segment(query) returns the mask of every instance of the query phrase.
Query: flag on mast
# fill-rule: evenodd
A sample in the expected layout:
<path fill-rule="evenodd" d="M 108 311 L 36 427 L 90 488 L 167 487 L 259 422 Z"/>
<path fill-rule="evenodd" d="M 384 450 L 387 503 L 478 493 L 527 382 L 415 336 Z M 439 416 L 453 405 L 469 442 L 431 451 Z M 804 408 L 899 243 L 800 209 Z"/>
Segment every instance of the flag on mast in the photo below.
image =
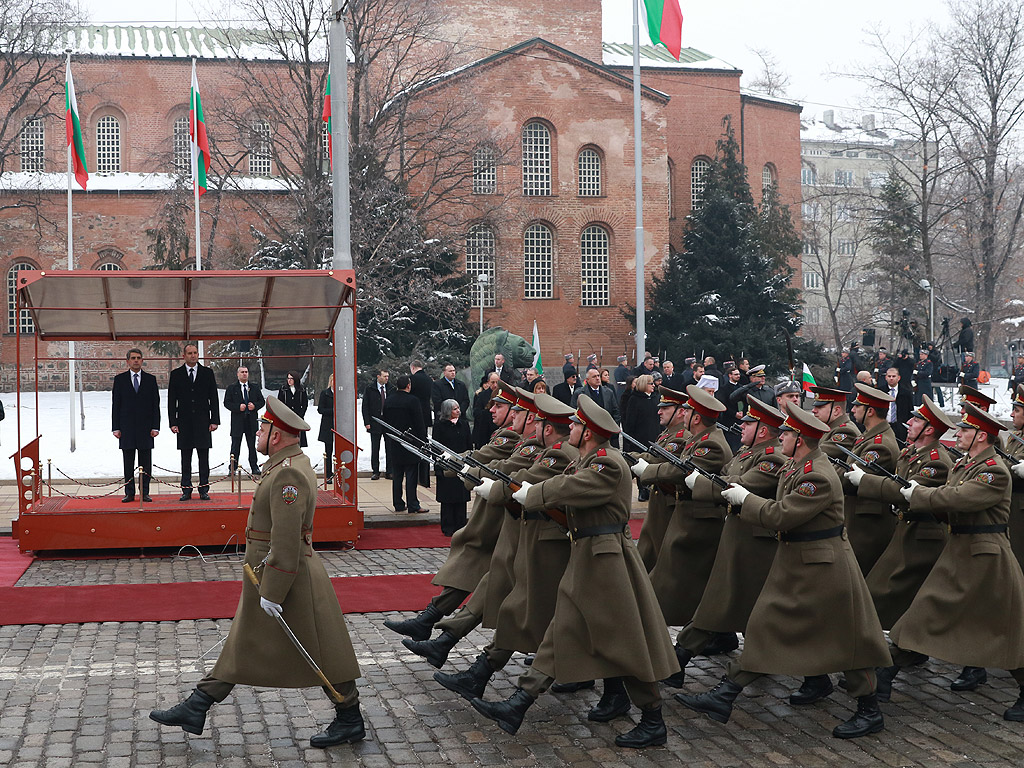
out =
<path fill-rule="evenodd" d="M 650 40 L 655 45 L 659 43 L 663 44 L 677 61 L 680 57 L 681 45 L 681 34 L 683 18 L 678 0 L 643 0 L 645 9 Z"/>
<path fill-rule="evenodd" d="M 815 380 L 807 364 L 803 362 L 802 383 L 802 389 L 806 392 L 811 390 L 811 388 L 816 386 Z"/>
<path fill-rule="evenodd" d="M 207 191 L 207 175 L 210 163 L 210 153 L 206 127 L 201 102 L 196 70 L 195 60 L 193 58 L 189 126 L 191 142 L 191 160 L 193 181 L 199 197 Z"/>
<path fill-rule="evenodd" d="M 333 170 L 333 163 L 332 128 L 331 95 L 330 73 L 327 77 L 325 99 L 322 114 L 322 120 L 327 123 L 328 139 L 328 150 L 330 166 Z"/>
<path fill-rule="evenodd" d="M 70 66 L 70 56 L 66 64 L 66 79 L 65 86 L 66 108 L 66 127 L 67 145 L 70 150 L 71 164 L 75 178 L 84 191 L 86 189 L 88 178 L 83 137 L 80 122 L 75 91 Z"/>
<path fill-rule="evenodd" d="M 540 346 L 539 333 L 536 320 L 535 319 L 533 326 L 533 340 L 532 344 L 535 354 L 532 367 L 537 371 L 538 375 L 543 375 L 543 367 L 541 357 L 541 350 Z"/>

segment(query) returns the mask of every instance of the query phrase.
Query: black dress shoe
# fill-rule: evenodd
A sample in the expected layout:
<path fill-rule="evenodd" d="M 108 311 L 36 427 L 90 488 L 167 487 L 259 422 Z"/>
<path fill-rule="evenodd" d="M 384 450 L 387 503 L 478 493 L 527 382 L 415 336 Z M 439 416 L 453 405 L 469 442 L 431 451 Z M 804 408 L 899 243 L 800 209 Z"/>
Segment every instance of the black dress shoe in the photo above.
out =
<path fill-rule="evenodd" d="M 145 503 L 152 503 L 153 501 L 152 497 L 148 495 L 143 495 L 142 500 Z"/>
<path fill-rule="evenodd" d="M 450 652 L 458 642 L 460 638 L 444 630 L 436 639 L 419 641 L 408 638 L 402 639 L 402 644 L 408 649 L 417 655 L 425 659 L 433 666 L 438 669 L 442 668 Z"/>
<path fill-rule="evenodd" d="M 488 683 L 495 671 L 491 667 L 485 654 L 481 653 L 468 669 L 460 673 L 450 674 L 435 672 L 433 676 L 435 680 L 447 689 L 459 694 L 464 698 L 471 701 L 476 698 L 482 698 Z"/>
<path fill-rule="evenodd" d="M 789 701 L 792 706 L 804 706 L 812 704 L 829 696 L 834 690 L 830 677 L 826 675 L 807 676 L 798 690 L 790 695 Z"/>
<path fill-rule="evenodd" d="M 595 680 L 566 683 L 554 683 L 549 689 L 554 693 L 573 693 L 581 690 L 595 688 Z"/>
<path fill-rule="evenodd" d="M 208 492 L 202 491 L 199 494 L 199 500 L 204 501 L 209 501 L 212 499 L 211 498 Z"/>
<path fill-rule="evenodd" d="M 405 512 L 407 508 L 404 504 L 400 505 L 396 505 L 395 507 L 395 511 L 398 512 Z"/>
<path fill-rule="evenodd" d="M 149 718 L 161 724 L 181 727 L 184 731 L 196 735 L 202 734 L 208 710 L 215 703 L 213 698 L 195 688 L 188 699 L 167 710 L 154 710 L 150 712 Z"/>
<path fill-rule="evenodd" d="M 738 635 L 734 632 L 730 633 L 723 633 L 715 632 L 709 644 L 700 652 L 705 656 L 710 656 L 723 654 L 738 649 L 739 645 Z"/>
<path fill-rule="evenodd" d="M 965 666 L 961 672 L 958 678 L 951 683 L 950 688 L 953 691 L 963 692 L 964 691 L 972 691 L 978 688 L 982 684 L 987 682 L 987 673 L 985 668 L 979 667 Z"/>
<path fill-rule="evenodd" d="M 471 704 L 479 713 L 492 720 L 496 721 L 503 731 L 515 735 L 522 723 L 525 713 L 535 701 L 524 690 L 517 688 L 515 692 L 506 702 L 489 702 L 479 698 L 472 699 Z"/>
<path fill-rule="evenodd" d="M 352 743 L 365 739 L 365 727 L 358 704 L 345 708 L 336 708 L 336 716 L 324 732 L 313 736 L 310 740 L 310 746 L 316 748 L 325 748 L 344 743 Z"/>
<path fill-rule="evenodd" d="M 375 481 L 380 479 L 380 474 L 376 472 L 372 473 L 372 474 L 370 479 Z"/>
<path fill-rule="evenodd" d="M 393 479 L 392 478 L 392 474 L 387 472 L 384 475 L 384 479 L 389 480 Z"/>
<path fill-rule="evenodd" d="M 443 614 L 433 605 L 429 605 L 414 618 L 398 621 L 388 619 L 383 622 L 385 627 L 397 633 L 410 637 L 414 640 L 423 641 L 429 639 L 430 635 L 435 624 L 443 618 Z"/>
<path fill-rule="evenodd" d="M 720 723 L 727 723 L 730 718 L 734 702 L 743 688 L 727 677 L 723 677 L 720 683 L 709 691 L 698 695 L 675 694 L 674 698 L 685 706 L 695 711 L 705 714 L 710 718 Z"/>
<path fill-rule="evenodd" d="M 883 715 L 878 705 L 876 694 L 858 697 L 858 707 L 856 713 L 848 720 L 834 728 L 833 736 L 837 738 L 848 739 L 860 737 L 882 731 L 884 727 Z"/>
<path fill-rule="evenodd" d="M 191 491 L 187 492 L 183 492 L 179 498 L 179 502 L 189 501 L 192 495 Z"/>
<path fill-rule="evenodd" d="M 127 495 L 122 498 L 121 502 L 124 503 L 130 503 L 134 501 L 136 496 L 132 495 Z"/>
<path fill-rule="evenodd" d="M 667 740 L 667 729 L 663 720 L 661 706 L 652 709 L 642 710 L 640 723 L 628 732 L 616 737 L 615 744 L 620 747 L 633 748 L 640 748 L 664 745 Z"/>

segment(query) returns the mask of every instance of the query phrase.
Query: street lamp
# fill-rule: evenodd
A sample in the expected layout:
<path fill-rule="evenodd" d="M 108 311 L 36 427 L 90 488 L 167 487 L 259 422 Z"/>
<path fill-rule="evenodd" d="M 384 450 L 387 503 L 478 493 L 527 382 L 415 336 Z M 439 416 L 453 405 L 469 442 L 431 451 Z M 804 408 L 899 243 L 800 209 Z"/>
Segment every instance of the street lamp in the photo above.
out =
<path fill-rule="evenodd" d="M 482 335 L 484 328 L 484 297 L 485 289 L 489 281 L 489 276 L 485 273 L 479 273 L 477 279 L 479 287 L 479 297 L 480 317 L 479 321 L 480 329 L 480 335 Z"/>
<path fill-rule="evenodd" d="M 921 278 L 918 282 L 919 287 L 924 290 L 929 291 L 930 295 L 929 324 L 929 328 L 930 340 L 934 342 L 935 340 L 934 323 L 934 288 L 928 279 Z"/>

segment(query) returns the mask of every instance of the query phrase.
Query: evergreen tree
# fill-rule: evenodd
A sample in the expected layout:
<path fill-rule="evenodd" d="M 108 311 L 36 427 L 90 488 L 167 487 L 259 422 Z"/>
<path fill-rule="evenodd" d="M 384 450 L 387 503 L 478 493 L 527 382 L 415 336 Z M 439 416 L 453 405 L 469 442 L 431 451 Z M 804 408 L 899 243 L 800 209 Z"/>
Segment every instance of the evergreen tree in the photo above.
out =
<path fill-rule="evenodd" d="M 920 242 L 920 218 L 909 188 L 894 167 L 879 190 L 878 206 L 872 218 L 870 229 L 870 238 L 875 257 L 868 267 L 879 290 L 879 299 L 895 323 L 900 316 L 900 310 L 922 304 L 923 293 L 917 282 L 925 273 Z"/>
<path fill-rule="evenodd" d="M 798 291 L 792 287 L 793 270 L 788 261 L 799 254 L 801 246 L 786 206 L 780 204 L 775 189 L 767 190 L 761 212 L 754 204 L 731 124 L 726 117 L 724 134 L 718 143 L 716 157 L 708 173 L 702 199 L 687 218 L 683 251 L 669 254 L 663 273 L 652 280 L 647 348 L 669 350 L 674 354 L 712 354 L 720 359 L 741 356 L 776 365 L 786 365 L 786 332 L 795 336 L 800 324 Z M 812 343 L 798 341 L 800 356 L 809 363 L 817 360 L 821 353 Z"/>

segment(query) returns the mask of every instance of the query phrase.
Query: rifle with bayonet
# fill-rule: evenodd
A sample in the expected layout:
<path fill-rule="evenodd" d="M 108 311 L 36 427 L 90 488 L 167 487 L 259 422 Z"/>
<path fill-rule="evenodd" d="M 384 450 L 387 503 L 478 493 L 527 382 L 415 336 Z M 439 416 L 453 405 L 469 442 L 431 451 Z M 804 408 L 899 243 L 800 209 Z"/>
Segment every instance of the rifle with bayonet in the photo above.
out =
<path fill-rule="evenodd" d="M 849 463 L 837 457 L 826 454 L 826 456 L 832 464 L 846 471 L 850 471 L 852 467 Z"/>
<path fill-rule="evenodd" d="M 720 476 L 697 465 L 690 459 L 682 459 L 674 455 L 663 447 L 655 442 L 646 446 L 640 441 L 623 432 L 619 433 L 628 441 L 644 452 L 648 452 L 665 460 L 689 474 L 694 470 L 722 489 L 728 488 L 729 483 Z"/>
<path fill-rule="evenodd" d="M 911 487 L 909 481 L 884 468 L 875 460 L 867 460 L 851 451 L 843 446 L 835 446 L 848 455 L 852 460 L 866 468 L 895 482 L 903 488 Z"/>

